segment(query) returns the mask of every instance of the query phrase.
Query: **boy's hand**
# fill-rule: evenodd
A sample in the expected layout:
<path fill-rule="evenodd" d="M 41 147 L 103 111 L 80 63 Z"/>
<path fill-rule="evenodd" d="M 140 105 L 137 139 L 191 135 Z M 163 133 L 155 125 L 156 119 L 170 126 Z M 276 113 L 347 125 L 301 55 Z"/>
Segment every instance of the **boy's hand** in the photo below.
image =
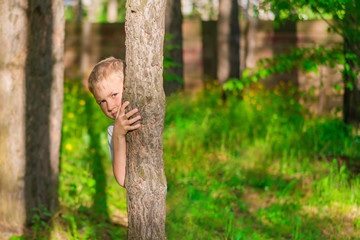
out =
<path fill-rule="evenodd" d="M 118 132 L 123 136 L 125 136 L 128 131 L 134 130 L 140 127 L 140 123 L 133 125 L 132 124 L 141 119 L 141 116 L 139 115 L 130 119 L 128 119 L 138 112 L 138 109 L 136 108 L 127 113 L 125 113 L 125 110 L 129 103 L 127 100 L 121 107 L 117 114 L 114 126 L 115 124 L 114 131 L 116 126 Z"/>

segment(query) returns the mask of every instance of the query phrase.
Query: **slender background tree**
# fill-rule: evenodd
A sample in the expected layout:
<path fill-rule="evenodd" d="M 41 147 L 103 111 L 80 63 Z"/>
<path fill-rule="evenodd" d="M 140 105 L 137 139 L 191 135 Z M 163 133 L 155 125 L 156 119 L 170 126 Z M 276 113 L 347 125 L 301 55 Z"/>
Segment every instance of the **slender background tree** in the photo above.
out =
<path fill-rule="evenodd" d="M 217 55 L 218 59 L 217 74 L 220 86 L 222 85 L 230 78 L 239 78 L 239 71 L 240 67 L 239 56 L 239 43 L 240 35 L 238 15 L 238 4 L 236 0 L 220 0 L 219 11 L 219 16 L 217 26 L 217 48 L 218 50 Z"/>
<path fill-rule="evenodd" d="M 166 46 L 166 52 L 168 56 L 166 60 L 170 66 L 166 70 L 165 76 L 169 80 L 164 82 L 164 87 L 167 95 L 178 90 L 181 90 L 185 87 L 182 81 L 183 77 L 183 64 L 182 31 L 182 25 L 183 19 L 181 9 L 181 0 L 168 0 L 166 4 L 166 12 L 165 23 L 166 35 L 168 36 L 168 40 L 165 42 Z"/>

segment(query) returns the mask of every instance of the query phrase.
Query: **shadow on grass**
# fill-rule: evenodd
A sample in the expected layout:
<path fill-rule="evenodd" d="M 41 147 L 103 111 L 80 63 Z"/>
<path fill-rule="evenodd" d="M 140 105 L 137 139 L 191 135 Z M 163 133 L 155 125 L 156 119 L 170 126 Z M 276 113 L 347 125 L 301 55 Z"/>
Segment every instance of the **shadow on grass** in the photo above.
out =
<path fill-rule="evenodd" d="M 342 165 L 345 165 L 347 169 L 351 172 L 351 176 L 354 177 L 355 177 L 360 174 L 360 158 L 353 158 L 346 156 L 329 156 L 325 158 L 329 161 L 336 159 L 339 165 L 339 169 Z"/>
<path fill-rule="evenodd" d="M 99 129 L 96 125 L 97 121 L 95 118 L 96 114 L 94 114 L 95 108 L 91 98 L 86 104 L 86 114 L 88 134 L 90 138 L 88 153 L 88 159 L 92 173 L 92 175 L 95 180 L 95 192 L 93 196 L 93 202 L 91 207 L 92 208 L 88 210 L 91 221 L 94 224 L 96 236 L 99 238 L 103 239 L 107 238 L 107 232 L 105 228 L 106 224 L 111 223 L 109 216 L 108 210 L 107 197 L 106 189 L 107 185 L 106 175 L 102 160 L 106 158 L 101 152 L 100 133 L 103 129 Z"/>

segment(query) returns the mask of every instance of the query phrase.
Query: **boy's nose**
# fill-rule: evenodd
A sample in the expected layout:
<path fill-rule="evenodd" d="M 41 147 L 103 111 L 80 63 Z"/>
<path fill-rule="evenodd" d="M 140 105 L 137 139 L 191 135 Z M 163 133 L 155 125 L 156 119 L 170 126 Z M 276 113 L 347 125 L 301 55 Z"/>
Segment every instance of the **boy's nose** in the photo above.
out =
<path fill-rule="evenodd" d="M 111 101 L 107 103 L 107 107 L 109 112 L 111 112 L 116 106 L 114 102 Z"/>

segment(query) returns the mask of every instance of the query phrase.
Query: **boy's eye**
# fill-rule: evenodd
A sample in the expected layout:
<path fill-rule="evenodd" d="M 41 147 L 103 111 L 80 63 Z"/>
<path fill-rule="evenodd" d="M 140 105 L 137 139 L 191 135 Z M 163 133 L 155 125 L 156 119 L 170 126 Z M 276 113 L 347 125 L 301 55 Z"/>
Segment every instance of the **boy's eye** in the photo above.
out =
<path fill-rule="evenodd" d="M 112 94 L 112 97 L 116 97 L 117 93 L 113 93 L 115 94 Z"/>
<path fill-rule="evenodd" d="M 97 103 L 100 104 L 98 105 L 102 105 L 105 101 L 103 100 Z"/>

